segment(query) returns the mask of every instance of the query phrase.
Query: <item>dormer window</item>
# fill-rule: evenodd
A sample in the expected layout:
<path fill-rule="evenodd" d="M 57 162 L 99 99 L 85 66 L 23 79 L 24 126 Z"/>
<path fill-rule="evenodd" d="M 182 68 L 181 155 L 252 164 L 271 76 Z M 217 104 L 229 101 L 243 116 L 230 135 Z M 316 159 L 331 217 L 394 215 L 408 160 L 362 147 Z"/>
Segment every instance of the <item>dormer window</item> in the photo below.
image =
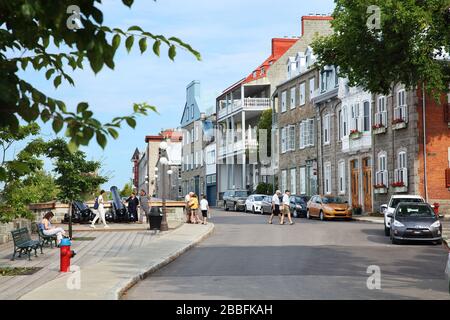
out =
<path fill-rule="evenodd" d="M 257 71 L 254 71 L 253 74 L 253 78 L 256 78 L 257 76 Z"/>
<path fill-rule="evenodd" d="M 261 70 L 260 73 L 262 77 L 265 73 L 265 68 L 263 67 L 261 67 Z"/>

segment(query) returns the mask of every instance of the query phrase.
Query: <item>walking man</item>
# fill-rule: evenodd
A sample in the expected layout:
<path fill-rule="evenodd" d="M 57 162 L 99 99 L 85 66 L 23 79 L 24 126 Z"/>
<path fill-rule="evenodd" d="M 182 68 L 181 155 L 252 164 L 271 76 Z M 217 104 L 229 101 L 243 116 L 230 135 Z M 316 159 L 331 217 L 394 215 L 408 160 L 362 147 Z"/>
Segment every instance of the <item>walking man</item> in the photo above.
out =
<path fill-rule="evenodd" d="M 202 224 L 207 224 L 207 221 L 209 209 L 209 204 L 207 200 L 206 195 L 202 194 L 202 199 L 200 202 L 200 209 L 202 213 Z"/>
<path fill-rule="evenodd" d="M 279 221 L 281 224 L 281 220 L 280 201 L 281 192 L 280 190 L 276 190 L 276 191 L 272 198 L 272 212 L 269 219 L 269 224 L 272 224 L 274 216 L 277 215 L 278 215 Z"/>
<path fill-rule="evenodd" d="M 283 194 L 282 203 L 283 208 L 282 211 L 280 224 L 283 225 L 284 223 L 284 218 L 286 214 L 288 216 L 289 224 L 292 225 L 294 224 L 291 217 L 290 208 L 290 196 L 291 194 L 289 190 L 286 190 L 284 196 Z"/>

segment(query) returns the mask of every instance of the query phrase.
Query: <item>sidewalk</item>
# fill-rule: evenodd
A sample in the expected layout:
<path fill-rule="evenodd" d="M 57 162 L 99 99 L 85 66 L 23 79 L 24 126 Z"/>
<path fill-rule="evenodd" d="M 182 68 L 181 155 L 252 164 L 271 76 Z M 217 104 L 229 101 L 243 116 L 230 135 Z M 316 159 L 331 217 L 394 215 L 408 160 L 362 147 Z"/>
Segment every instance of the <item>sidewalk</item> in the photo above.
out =
<path fill-rule="evenodd" d="M 206 225 L 194 225 L 186 224 L 169 233 L 156 238 L 142 246 L 123 253 L 119 256 L 107 257 L 99 262 L 82 266 L 79 273 L 59 274 L 57 278 L 44 284 L 19 298 L 25 300 L 39 299 L 50 300 L 117 300 L 129 288 L 141 279 L 174 260 L 180 255 L 209 235 L 214 229 L 214 225 L 210 223 Z M 80 285 L 79 289 L 69 289 L 71 284 L 75 284 L 79 275 Z"/>

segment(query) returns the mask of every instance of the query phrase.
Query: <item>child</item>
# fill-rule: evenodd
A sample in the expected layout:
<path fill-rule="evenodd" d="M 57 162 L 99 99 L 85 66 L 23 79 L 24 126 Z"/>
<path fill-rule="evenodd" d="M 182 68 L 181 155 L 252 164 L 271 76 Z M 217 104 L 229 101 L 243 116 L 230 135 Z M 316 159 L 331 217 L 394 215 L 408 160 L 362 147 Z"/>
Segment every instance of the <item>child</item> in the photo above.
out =
<path fill-rule="evenodd" d="M 202 217 L 203 219 L 202 224 L 207 224 L 207 221 L 209 209 L 209 204 L 206 198 L 206 195 L 203 195 L 200 204 L 200 208 L 202 213 Z"/>

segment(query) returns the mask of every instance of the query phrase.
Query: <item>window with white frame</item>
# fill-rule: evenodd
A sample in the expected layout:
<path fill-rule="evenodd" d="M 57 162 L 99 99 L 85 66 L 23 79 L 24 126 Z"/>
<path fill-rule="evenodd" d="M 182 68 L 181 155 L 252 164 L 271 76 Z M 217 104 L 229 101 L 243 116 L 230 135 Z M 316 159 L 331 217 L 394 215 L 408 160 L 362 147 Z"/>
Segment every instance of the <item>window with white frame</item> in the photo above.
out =
<path fill-rule="evenodd" d="M 407 186 L 408 184 L 408 179 L 407 160 L 407 151 L 403 150 L 397 153 L 397 168 L 394 173 L 395 177 L 394 176 L 395 179 L 394 184 L 395 182 L 397 186 Z"/>
<path fill-rule="evenodd" d="M 323 143 L 325 144 L 329 144 L 330 142 L 330 125 L 331 123 L 329 114 L 328 114 L 323 117 Z"/>
<path fill-rule="evenodd" d="M 324 168 L 324 190 L 325 194 L 331 194 L 331 164 L 330 162 L 326 162 Z"/>
<path fill-rule="evenodd" d="M 195 127 L 195 141 L 198 141 L 199 139 L 200 134 L 199 133 L 199 129 L 200 125 L 197 124 Z"/>
<path fill-rule="evenodd" d="M 388 185 L 388 180 L 387 159 L 387 153 L 384 151 L 382 151 L 378 153 L 378 170 L 376 173 L 376 185 L 382 187 L 380 186 L 387 187 Z"/>
<path fill-rule="evenodd" d="M 294 109 L 296 106 L 296 89 L 294 86 L 292 89 L 291 87 L 290 94 L 290 109 Z"/>
<path fill-rule="evenodd" d="M 195 141 L 195 132 L 193 127 L 191 130 L 190 139 L 190 141 L 191 143 Z"/>
<path fill-rule="evenodd" d="M 306 101 L 306 86 L 304 82 L 300 84 L 300 106 L 301 106 L 305 105 Z"/>
<path fill-rule="evenodd" d="M 303 149 L 307 147 L 314 146 L 314 119 L 307 119 L 303 121 L 302 121 L 299 126 L 300 149 Z"/>
<path fill-rule="evenodd" d="M 290 170 L 290 190 L 292 194 L 296 194 L 296 170 L 297 169 L 293 168 L 291 169 Z"/>
<path fill-rule="evenodd" d="M 194 106 L 192 103 L 191 108 L 191 117 L 193 120 L 194 116 Z"/>
<path fill-rule="evenodd" d="M 347 136 L 348 132 L 348 119 L 347 106 L 344 106 L 342 110 L 343 110 L 342 115 L 343 113 L 343 120 L 342 124 L 343 128 L 343 133 L 342 131 L 343 136 Z"/>
<path fill-rule="evenodd" d="M 287 92 L 285 91 L 282 92 L 281 105 L 281 112 L 286 112 L 287 95 Z"/>
<path fill-rule="evenodd" d="M 315 86 L 315 77 L 309 79 L 309 98 L 311 101 L 314 96 Z"/>
<path fill-rule="evenodd" d="M 351 130 L 359 131 L 360 130 L 359 121 L 359 103 L 351 105 Z"/>
<path fill-rule="evenodd" d="M 283 193 L 287 188 L 287 172 L 286 170 L 282 170 L 281 173 L 281 189 Z"/>
<path fill-rule="evenodd" d="M 344 194 L 345 192 L 345 162 L 344 160 L 340 160 L 338 164 L 338 190 L 340 194 Z"/>
<path fill-rule="evenodd" d="M 406 91 L 403 89 L 397 92 L 397 105 L 394 109 L 394 123 L 404 122 L 408 122 L 408 107 L 406 101 Z"/>
<path fill-rule="evenodd" d="M 295 127 L 296 126 L 292 125 L 288 127 L 288 143 L 287 150 L 290 151 L 294 151 L 295 149 Z"/>
<path fill-rule="evenodd" d="M 304 167 L 300 167 L 299 175 L 300 177 L 300 194 L 306 194 L 306 168 Z"/>
<path fill-rule="evenodd" d="M 362 130 L 365 131 L 370 131 L 370 103 L 369 101 L 365 101 L 363 104 L 363 117 Z"/>
<path fill-rule="evenodd" d="M 379 96 L 377 100 L 377 111 L 375 115 L 375 126 L 380 127 L 386 127 L 387 125 L 387 120 L 386 101 L 386 97 L 384 96 Z"/>
<path fill-rule="evenodd" d="M 286 151 L 286 143 L 287 139 L 286 134 L 286 127 L 284 127 L 280 129 L 281 131 L 281 153 L 285 153 Z"/>
<path fill-rule="evenodd" d="M 339 140 L 342 140 L 343 136 L 343 112 L 341 108 L 339 111 L 338 109 L 338 134 Z"/>

